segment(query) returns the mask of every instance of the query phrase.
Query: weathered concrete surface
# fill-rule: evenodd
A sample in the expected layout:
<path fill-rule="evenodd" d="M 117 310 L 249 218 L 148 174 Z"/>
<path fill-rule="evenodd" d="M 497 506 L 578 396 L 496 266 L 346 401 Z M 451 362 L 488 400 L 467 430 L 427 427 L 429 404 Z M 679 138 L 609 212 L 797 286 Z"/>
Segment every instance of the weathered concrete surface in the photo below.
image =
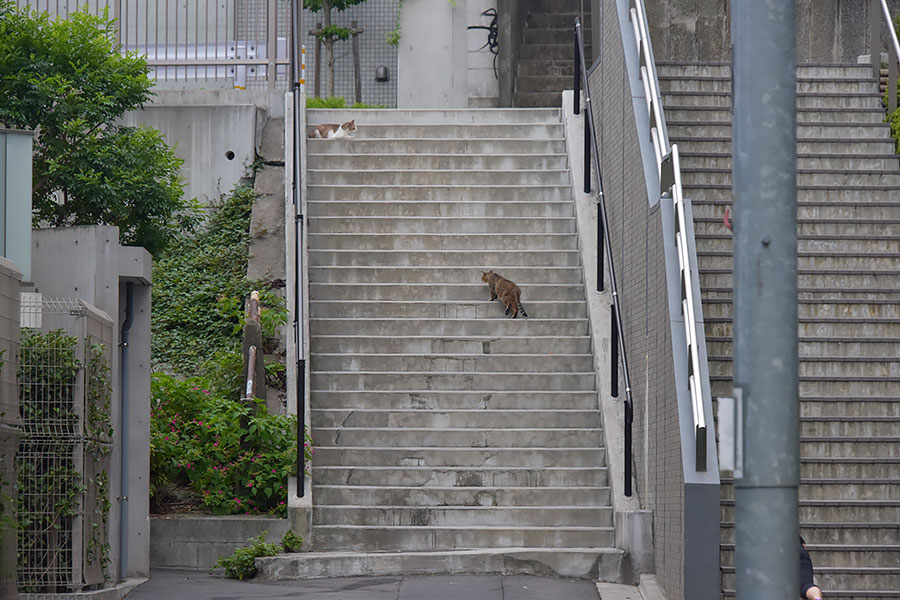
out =
<path fill-rule="evenodd" d="M 159 598 L 205 600 L 272 598 L 288 598 L 300 600 L 420 600 L 425 597 L 434 600 L 539 600 L 553 599 L 576 600 L 621 600 L 640 599 L 637 589 L 625 586 L 605 585 L 600 595 L 590 581 L 524 576 L 482 575 L 478 576 L 405 576 L 354 578 L 350 577 L 274 582 L 253 580 L 241 581 L 226 579 L 219 575 L 168 570 L 155 570 L 149 581 L 130 594 L 130 600 L 155 600 Z M 631 590 L 631 595 L 612 595 L 623 589 Z"/>
<path fill-rule="evenodd" d="M 249 539 L 267 531 L 265 540 L 277 544 L 288 527 L 288 521 L 284 519 L 247 516 L 212 516 L 179 515 L 168 517 L 151 517 L 150 564 L 154 568 L 209 569 L 219 557 L 231 554 L 235 549 L 246 546 Z"/>

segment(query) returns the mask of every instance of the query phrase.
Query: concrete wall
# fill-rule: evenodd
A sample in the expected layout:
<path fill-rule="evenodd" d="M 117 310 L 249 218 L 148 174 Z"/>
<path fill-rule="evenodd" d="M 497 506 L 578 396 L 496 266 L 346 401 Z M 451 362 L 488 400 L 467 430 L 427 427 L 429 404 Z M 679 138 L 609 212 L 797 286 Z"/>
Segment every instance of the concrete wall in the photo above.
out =
<path fill-rule="evenodd" d="M 483 29 L 467 29 L 467 54 L 469 98 L 468 105 L 474 107 L 494 107 L 499 106 L 499 79 L 495 76 L 494 67 L 494 56 L 488 47 L 484 47 L 488 39 L 488 31 Z M 467 27 L 475 25 L 486 26 L 491 25 L 492 17 L 481 16 L 485 10 L 497 8 L 497 0 L 469 0 L 467 4 Z M 498 76 L 500 64 L 497 58 Z"/>
<path fill-rule="evenodd" d="M 656 60 L 709 61 L 730 60 L 730 0 L 646 0 L 648 16 Z M 797 0 L 797 59 L 801 62 L 856 62 L 857 57 L 869 53 L 868 11 L 870 3 L 865 0 Z M 900 9 L 900 0 L 887 0 L 893 14 Z"/>
<path fill-rule="evenodd" d="M 33 232 L 33 269 L 34 289 L 49 297 L 82 299 L 114 317 L 114 347 L 118 349 L 119 337 L 124 319 L 126 286 L 129 281 L 133 284 L 134 310 L 126 364 L 122 364 L 120 351 L 112 352 L 112 397 L 111 416 L 116 433 L 111 460 L 110 485 L 112 506 L 110 513 L 110 572 L 113 578 L 120 574 L 126 577 L 145 577 L 149 575 L 149 460 L 150 361 L 150 299 L 151 257 L 143 248 L 119 246 L 118 228 L 107 226 L 84 226 L 58 229 L 40 229 Z M 127 370 L 128 389 L 124 391 L 122 383 L 123 369 Z M 129 474 L 124 479 L 123 470 Z M 124 557 L 126 564 L 119 564 Z"/>
<path fill-rule="evenodd" d="M 254 160 L 258 121 L 261 117 L 260 111 L 254 103 L 241 103 L 240 92 L 224 95 L 224 100 L 239 102 L 234 104 L 188 104 L 175 92 L 170 92 L 155 103 L 126 115 L 125 123 L 129 125 L 144 125 L 158 129 L 183 161 L 182 172 L 186 182 L 185 195 L 189 198 L 198 198 L 202 206 L 213 206 L 222 195 L 228 194 L 244 177 Z M 187 92 L 185 97 L 196 97 L 200 92 Z"/>
<path fill-rule="evenodd" d="M 266 532 L 265 540 L 277 544 L 288 528 L 288 519 L 245 516 L 202 516 L 180 515 L 172 518 L 157 517 L 151 518 L 152 537 L 150 560 L 153 568 L 210 569 L 218 558 L 231 554 L 238 548 L 246 546 L 249 539 Z"/>
<path fill-rule="evenodd" d="M 14 459 L 21 435 L 18 392 L 16 378 L 18 341 L 19 337 L 21 274 L 14 263 L 0 256 L 0 347 L 2 366 L 0 370 L 0 502 L 4 519 L 0 524 L 0 600 L 12 600 L 18 597 L 15 580 L 17 561 L 15 521 L 16 517 L 13 484 L 16 480 Z"/>

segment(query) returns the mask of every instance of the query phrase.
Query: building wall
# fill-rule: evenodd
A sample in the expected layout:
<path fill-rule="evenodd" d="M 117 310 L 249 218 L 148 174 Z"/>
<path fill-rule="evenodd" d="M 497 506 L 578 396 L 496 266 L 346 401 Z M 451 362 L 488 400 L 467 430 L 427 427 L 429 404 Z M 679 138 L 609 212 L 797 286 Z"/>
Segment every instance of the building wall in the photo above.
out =
<path fill-rule="evenodd" d="M 16 540 L 14 491 L 12 487 L 16 480 L 14 459 L 21 433 L 21 426 L 16 375 L 20 317 L 20 306 L 21 274 L 14 263 L 0 256 L 0 347 L 2 366 L 0 370 L 0 502 L 4 519 L 0 522 L 0 600 L 13 600 L 18 597 L 16 586 L 17 545 Z"/>
<path fill-rule="evenodd" d="M 646 0 L 648 17 L 656 60 L 709 61 L 730 60 L 730 0 Z M 869 54 L 868 13 L 870 2 L 863 0 L 797 0 L 797 58 L 799 62 L 856 62 L 859 55 Z M 900 10 L 900 0 L 887 0 L 893 14 Z M 883 29 L 881 38 L 885 39 L 887 30 Z"/>
<path fill-rule="evenodd" d="M 595 17 L 602 27 L 601 62 L 590 76 L 595 125 L 598 129 L 603 181 L 618 287 L 634 406 L 633 453 L 637 489 L 642 507 L 653 511 L 654 558 L 657 580 L 670 600 L 683 599 L 683 542 L 684 486 L 678 408 L 675 394 L 671 334 L 667 304 L 665 266 L 663 258 L 661 209 L 649 203 L 634 109 L 635 104 L 627 77 L 622 38 L 616 4 L 606 2 L 595 10 Z"/>

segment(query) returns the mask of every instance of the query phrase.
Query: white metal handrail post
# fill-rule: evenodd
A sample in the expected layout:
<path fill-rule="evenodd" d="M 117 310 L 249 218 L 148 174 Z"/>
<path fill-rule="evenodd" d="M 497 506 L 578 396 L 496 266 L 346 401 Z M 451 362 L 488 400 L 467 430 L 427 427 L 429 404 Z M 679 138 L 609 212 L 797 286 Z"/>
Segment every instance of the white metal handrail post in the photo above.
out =
<path fill-rule="evenodd" d="M 707 425 L 705 421 L 704 400 L 699 344 L 702 333 L 698 330 L 699 320 L 695 313 L 694 272 L 690 261 L 689 234 L 685 202 L 682 189 L 680 162 L 677 145 L 670 146 L 659 87 L 643 0 L 633 0 L 629 12 L 639 59 L 641 83 L 645 94 L 649 120 L 650 136 L 654 151 L 660 183 L 660 195 L 673 198 L 675 214 L 675 240 L 679 264 L 681 288 L 681 310 L 684 322 L 688 371 L 687 376 L 688 390 L 690 394 L 695 436 L 695 470 L 706 471 Z"/>

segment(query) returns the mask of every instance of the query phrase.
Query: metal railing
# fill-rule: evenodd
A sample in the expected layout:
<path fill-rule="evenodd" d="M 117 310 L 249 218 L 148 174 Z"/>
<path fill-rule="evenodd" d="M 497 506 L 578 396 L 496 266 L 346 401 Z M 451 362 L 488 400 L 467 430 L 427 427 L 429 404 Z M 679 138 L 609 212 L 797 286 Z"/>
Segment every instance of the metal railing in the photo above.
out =
<path fill-rule="evenodd" d="M 888 114 L 891 115 L 896 111 L 898 104 L 898 57 L 900 57 L 900 43 L 898 39 L 886 0 L 871 0 L 869 10 L 870 32 L 870 57 L 875 77 L 881 78 L 881 27 L 885 22 L 889 33 L 887 43 L 887 65 L 888 77 L 887 86 Z"/>
<path fill-rule="evenodd" d="M 278 81 L 283 88 L 289 84 L 289 5 L 277 0 L 196 0 L 185 2 L 174 0 L 15 0 L 17 7 L 29 6 L 38 11 L 65 18 L 72 12 L 85 9 L 92 14 L 107 14 L 114 22 L 114 40 L 126 52 L 132 52 L 145 57 L 150 68 L 149 76 L 159 82 L 181 82 L 218 80 L 235 88 L 258 87 L 275 88 Z"/>
<path fill-rule="evenodd" d="M 597 137 L 594 125 L 581 25 L 580 18 L 575 19 L 574 114 L 580 114 L 581 85 L 583 80 L 585 101 L 584 152 L 584 193 L 591 193 L 591 166 L 592 160 L 598 181 L 597 205 L 598 209 L 598 280 L 598 291 L 604 291 L 603 249 L 606 253 L 610 277 L 610 288 L 613 300 L 611 316 L 612 324 L 611 347 L 611 395 L 618 398 L 618 355 L 621 347 L 621 358 L 625 390 L 624 438 L 625 443 L 624 456 L 624 495 L 630 497 L 632 493 L 632 442 L 633 404 L 624 334 L 611 246 L 599 158 Z"/>
<path fill-rule="evenodd" d="M 640 67 L 640 77 L 644 90 L 649 120 L 651 141 L 653 145 L 660 183 L 660 195 L 672 197 L 675 213 L 675 240 L 679 262 L 681 286 L 681 311 L 684 322 L 688 371 L 688 385 L 691 399 L 695 439 L 695 470 L 706 471 L 707 424 L 705 419 L 703 389 L 699 342 L 703 335 L 694 309 L 695 300 L 693 284 L 698 276 L 691 264 L 688 240 L 690 223 L 686 220 L 686 203 L 682 189 L 679 154 L 677 145 L 670 145 L 659 88 L 643 0 L 633 0 L 629 13 L 636 41 Z"/>

